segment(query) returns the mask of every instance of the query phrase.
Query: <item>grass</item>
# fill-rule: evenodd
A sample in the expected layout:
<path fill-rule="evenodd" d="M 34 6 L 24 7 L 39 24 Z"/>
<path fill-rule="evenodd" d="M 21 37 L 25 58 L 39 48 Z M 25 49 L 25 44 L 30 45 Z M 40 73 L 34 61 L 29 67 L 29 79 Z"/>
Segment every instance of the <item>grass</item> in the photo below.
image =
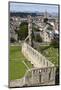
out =
<path fill-rule="evenodd" d="M 59 57 L 58 48 L 59 47 L 55 48 L 54 47 L 50 45 L 48 46 L 40 46 L 40 50 L 39 50 L 47 59 L 48 57 L 48 61 L 49 59 L 53 64 L 58 65 L 59 59 L 58 61 Z"/>
<path fill-rule="evenodd" d="M 29 68 L 32 68 L 32 64 L 24 57 L 21 51 L 21 46 L 10 46 L 10 51 L 9 64 L 9 71 L 10 69 L 9 75 L 9 79 L 12 80 L 18 79 L 23 77 L 25 74 L 27 70 L 27 68 L 24 64 L 23 61 L 26 63 Z M 49 60 L 56 65 L 58 65 L 58 59 L 59 55 L 58 52 L 58 48 L 54 48 L 53 46 L 40 46 L 39 51 L 40 52 L 47 58 L 49 59 L 47 60 Z"/>
<path fill-rule="evenodd" d="M 32 66 L 32 64 L 25 58 L 21 52 L 21 47 L 19 46 L 10 46 L 10 51 L 9 64 L 10 64 L 9 67 L 10 73 L 9 71 L 9 76 L 10 80 L 13 80 L 21 78 L 25 75 L 27 69 L 23 62 L 21 61 L 24 61 L 28 66 L 30 69 Z"/>

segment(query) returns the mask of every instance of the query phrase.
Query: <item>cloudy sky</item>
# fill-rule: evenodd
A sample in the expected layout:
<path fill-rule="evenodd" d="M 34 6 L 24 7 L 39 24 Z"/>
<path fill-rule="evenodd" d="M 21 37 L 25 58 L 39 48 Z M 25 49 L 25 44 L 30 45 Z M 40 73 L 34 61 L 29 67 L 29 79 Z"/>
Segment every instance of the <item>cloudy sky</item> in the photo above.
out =
<path fill-rule="evenodd" d="M 12 3 L 11 1 L 10 6 L 10 11 L 15 12 L 42 12 L 47 11 L 51 13 L 53 12 L 58 13 L 58 5 L 54 5 L 42 4 L 32 4 L 26 3 L 28 4 L 24 3 Z"/>

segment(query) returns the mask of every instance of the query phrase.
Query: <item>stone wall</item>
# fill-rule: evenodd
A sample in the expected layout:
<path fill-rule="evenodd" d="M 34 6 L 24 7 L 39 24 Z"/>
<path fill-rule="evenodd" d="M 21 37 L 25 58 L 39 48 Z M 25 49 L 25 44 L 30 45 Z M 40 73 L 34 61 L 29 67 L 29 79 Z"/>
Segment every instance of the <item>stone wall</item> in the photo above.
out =
<path fill-rule="evenodd" d="M 27 58 L 27 60 L 31 61 L 31 62 L 34 66 L 35 67 L 31 69 L 27 71 L 27 72 L 24 78 L 25 86 L 27 85 L 28 86 L 43 85 L 54 85 L 55 83 L 55 76 L 56 68 L 53 63 L 52 63 L 48 60 L 47 59 L 46 57 L 45 57 L 40 53 L 33 48 L 31 46 L 24 42 L 22 46 L 22 51 L 23 55 Z"/>
<path fill-rule="evenodd" d="M 10 81 L 9 86 L 10 87 L 18 87 L 29 86 L 33 86 L 46 85 L 55 85 L 55 80 L 56 68 L 54 65 L 53 67 L 49 67 L 39 68 L 33 68 L 29 70 L 26 71 L 28 72 L 26 72 L 24 77 L 20 79 L 12 80 Z"/>
<path fill-rule="evenodd" d="M 25 76 L 24 79 L 25 77 L 24 81 L 25 79 L 24 83 L 25 81 L 25 85 L 29 86 L 42 85 L 54 85 L 55 83 L 55 75 L 56 67 L 47 67 L 43 68 L 34 68 L 30 70 L 29 69 Z"/>
<path fill-rule="evenodd" d="M 40 53 L 33 48 L 29 45 L 27 43 L 23 43 L 22 48 L 22 52 L 25 57 L 30 61 L 31 61 L 31 62 L 34 66 L 35 67 L 44 67 L 53 66 L 55 65 L 48 60 L 47 59 L 46 57 L 45 57 Z"/>

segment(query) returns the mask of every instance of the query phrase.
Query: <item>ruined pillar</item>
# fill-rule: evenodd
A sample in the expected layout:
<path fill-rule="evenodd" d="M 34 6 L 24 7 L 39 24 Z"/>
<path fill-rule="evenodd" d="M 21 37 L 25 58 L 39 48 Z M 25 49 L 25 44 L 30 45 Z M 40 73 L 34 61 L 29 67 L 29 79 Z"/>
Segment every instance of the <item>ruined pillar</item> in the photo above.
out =
<path fill-rule="evenodd" d="M 28 29 L 29 41 L 29 45 L 32 46 L 32 19 L 30 15 L 28 15 Z"/>

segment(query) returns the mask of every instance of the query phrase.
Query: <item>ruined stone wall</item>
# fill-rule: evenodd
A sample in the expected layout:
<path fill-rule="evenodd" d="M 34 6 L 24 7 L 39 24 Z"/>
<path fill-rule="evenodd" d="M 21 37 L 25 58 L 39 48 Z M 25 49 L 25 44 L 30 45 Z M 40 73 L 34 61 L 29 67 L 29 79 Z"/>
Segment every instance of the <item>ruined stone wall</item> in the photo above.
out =
<path fill-rule="evenodd" d="M 24 80 L 26 81 L 24 81 L 27 86 L 41 85 L 54 85 L 55 83 L 55 75 L 56 67 L 47 67 L 43 68 L 34 68 L 30 70 L 26 73 L 26 74 L 24 78 L 26 78 Z"/>
<path fill-rule="evenodd" d="M 31 62 L 34 66 L 35 67 L 43 67 L 54 66 L 54 64 L 53 64 L 48 60 L 47 59 L 46 57 L 45 57 L 40 53 L 30 46 L 26 43 L 23 43 L 22 47 L 22 51 L 23 55 L 27 58 L 27 60 L 31 61 Z"/>
<path fill-rule="evenodd" d="M 23 55 L 27 58 L 27 60 L 31 61 L 31 62 L 34 66 L 35 67 L 27 71 L 26 76 L 25 74 L 24 79 L 25 85 L 29 86 L 42 85 L 54 85 L 55 83 L 55 78 L 56 66 L 55 68 L 54 64 L 52 64 L 49 60 L 45 59 L 47 58 L 45 57 L 40 53 L 26 43 L 24 42 L 22 46 L 22 51 Z"/>

